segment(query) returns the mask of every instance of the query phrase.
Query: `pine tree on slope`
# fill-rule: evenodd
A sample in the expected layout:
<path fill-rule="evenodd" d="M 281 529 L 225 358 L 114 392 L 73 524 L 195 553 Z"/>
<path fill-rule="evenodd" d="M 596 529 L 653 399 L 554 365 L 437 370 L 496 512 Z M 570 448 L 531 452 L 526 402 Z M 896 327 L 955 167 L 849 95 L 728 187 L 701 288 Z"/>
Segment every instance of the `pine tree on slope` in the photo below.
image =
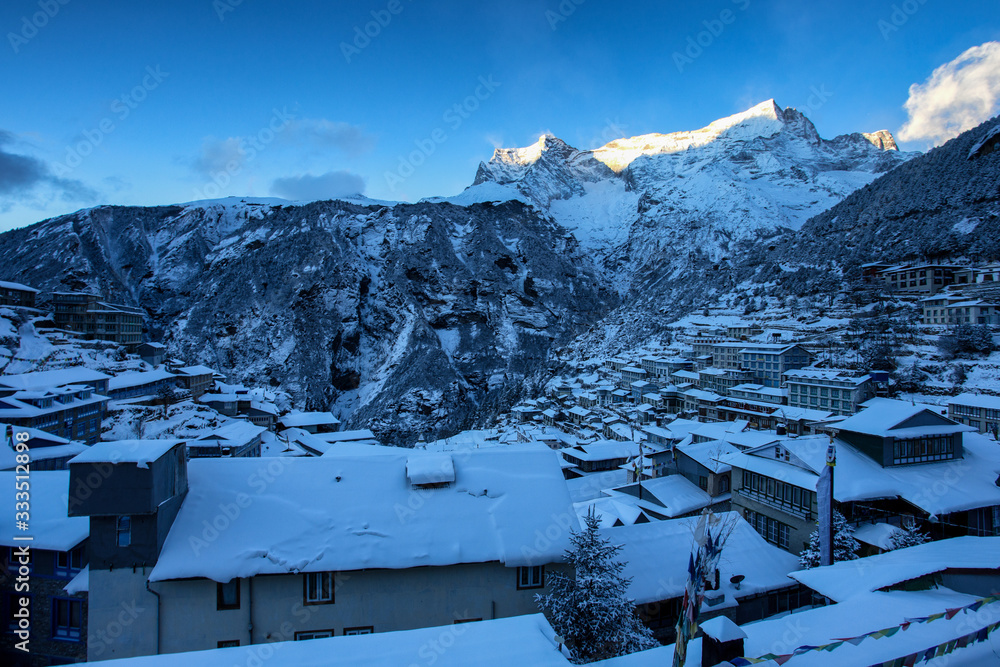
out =
<path fill-rule="evenodd" d="M 548 594 L 536 596 L 536 601 L 558 634 L 564 637 L 576 663 L 583 663 L 627 654 L 655 647 L 659 645 L 648 628 L 643 625 L 635 612 L 634 603 L 626 594 L 631 579 L 620 576 L 625 564 L 615 558 L 622 547 L 602 538 L 598 532 L 599 522 L 594 513 L 585 516 L 585 529 L 579 532 L 574 531 L 570 538 L 574 548 L 566 552 L 566 562 L 573 567 L 576 576 L 568 576 L 555 572 L 548 575 Z"/>
<path fill-rule="evenodd" d="M 857 559 L 857 551 L 860 547 L 859 542 L 853 537 L 853 528 L 847 523 L 846 518 L 840 513 L 834 510 L 833 517 L 833 532 L 834 562 Z M 806 570 L 820 565 L 821 559 L 819 535 L 818 529 L 810 534 L 809 545 L 800 553 L 800 565 Z"/>
<path fill-rule="evenodd" d="M 889 545 L 887 550 L 894 550 L 923 544 L 929 541 L 930 537 L 928 534 L 921 532 L 915 523 L 910 523 L 901 530 L 895 533 L 891 536 Z"/>

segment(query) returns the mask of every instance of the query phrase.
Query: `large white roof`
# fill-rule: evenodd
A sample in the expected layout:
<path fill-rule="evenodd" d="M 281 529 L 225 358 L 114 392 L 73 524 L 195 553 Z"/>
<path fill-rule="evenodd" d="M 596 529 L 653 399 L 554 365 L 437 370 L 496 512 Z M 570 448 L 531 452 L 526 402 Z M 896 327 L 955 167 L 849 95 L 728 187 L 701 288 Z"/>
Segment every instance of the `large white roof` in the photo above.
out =
<path fill-rule="evenodd" d="M 111 376 L 83 367 L 71 367 L 62 369 L 34 372 L 17 375 L 8 375 L 0 376 L 0 385 L 20 390 L 39 390 L 73 384 L 88 384 L 95 381 L 109 380 Z"/>
<path fill-rule="evenodd" d="M 15 471 L 0 471 L 0 485 L 5 491 L 2 495 L 3 501 L 0 519 L 0 545 L 9 547 L 27 545 L 34 549 L 44 549 L 60 551 L 68 551 L 89 537 L 89 517 L 68 517 L 69 471 L 35 471 L 30 473 L 30 508 L 29 531 L 17 530 L 15 524 Z M 29 542 L 12 540 L 13 536 L 30 536 L 34 539 Z"/>
<path fill-rule="evenodd" d="M 108 380 L 108 391 L 132 387 L 177 377 L 176 375 L 167 371 L 161 367 L 152 371 L 127 371 L 119 374 L 113 377 Z"/>
<path fill-rule="evenodd" d="M 1000 409 L 1000 396 L 995 396 L 979 394 L 963 393 L 947 401 L 948 406 L 957 405 L 965 405 L 985 408 Z"/>
<path fill-rule="evenodd" d="M 659 601 L 682 596 L 688 576 L 688 565 L 694 538 L 694 530 L 700 517 L 688 517 L 601 530 L 602 536 L 623 547 L 618 557 L 627 563 L 622 575 L 633 578 L 628 593 L 638 604 Z M 721 589 L 728 598 L 742 598 L 770 590 L 793 586 L 794 582 L 788 578 L 789 573 L 798 569 L 798 557 L 768 543 L 736 512 L 725 512 L 717 515 L 733 528 L 720 559 L 720 577 Z M 745 576 L 738 591 L 729 581 L 734 574 Z"/>
<path fill-rule="evenodd" d="M 930 542 L 925 544 L 891 551 L 856 561 L 842 561 L 829 566 L 815 568 L 794 573 L 791 576 L 809 588 L 837 602 L 841 602 L 862 594 L 949 569 L 1000 570 L 1000 537 L 981 537 L 966 536 Z"/>
<path fill-rule="evenodd" d="M 931 412 L 941 420 L 941 426 L 936 428 L 938 432 L 948 432 L 966 430 L 969 428 L 958 424 L 950 425 L 954 422 L 942 416 L 940 408 L 890 399 L 878 398 L 867 401 L 863 404 L 864 408 L 858 413 L 842 421 L 837 425 L 837 429 L 882 436 L 891 436 L 895 434 L 893 428 L 924 412 Z"/>
<path fill-rule="evenodd" d="M 422 454 L 412 450 L 384 456 L 257 459 L 195 459 L 188 463 L 189 491 L 167 537 L 151 581 L 203 576 L 223 583 L 235 577 L 296 572 L 430 566 L 497 561 L 512 566 L 559 561 L 569 545 L 569 530 L 561 530 L 552 542 L 538 543 L 537 534 L 546 534 L 560 517 L 575 526 L 576 519 L 556 453 L 550 450 L 494 449 L 453 453 L 456 482 L 444 488 L 415 489 L 407 479 L 406 466 Z M 251 502 L 214 541 L 192 542 L 204 530 L 203 522 L 240 494 L 247 494 Z"/>

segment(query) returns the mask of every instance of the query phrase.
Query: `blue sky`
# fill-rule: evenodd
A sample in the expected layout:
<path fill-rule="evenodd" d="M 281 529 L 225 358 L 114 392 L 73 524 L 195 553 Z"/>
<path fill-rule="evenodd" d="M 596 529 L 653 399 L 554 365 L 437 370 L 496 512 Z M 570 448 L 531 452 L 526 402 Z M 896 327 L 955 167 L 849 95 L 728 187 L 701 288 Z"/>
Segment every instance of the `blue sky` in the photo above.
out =
<path fill-rule="evenodd" d="M 912 84 L 924 84 L 935 70 L 975 47 L 1000 40 L 1000 9 L 995 0 L 948 3 L 926 0 L 821 3 L 751 0 L 616 3 L 593 0 L 519 0 L 481 3 L 386 0 L 351 2 L 265 2 L 261 0 L 173 0 L 164 4 L 70 0 L 7 0 L 0 8 L 0 82 L 0 231 L 100 203 L 153 205 L 228 195 L 315 197 L 361 190 L 369 197 L 412 201 L 426 196 L 456 194 L 472 182 L 479 162 L 489 158 L 494 146 L 525 146 L 547 131 L 580 148 L 593 148 L 619 136 L 693 129 L 767 99 L 805 111 L 825 138 L 848 132 L 899 128 L 940 101 L 936 88 L 925 90 L 924 109 L 904 110 Z M 996 91 L 976 77 L 985 99 L 970 115 L 995 114 Z M 941 138 L 931 130 L 919 130 L 901 147 L 922 150 Z"/>

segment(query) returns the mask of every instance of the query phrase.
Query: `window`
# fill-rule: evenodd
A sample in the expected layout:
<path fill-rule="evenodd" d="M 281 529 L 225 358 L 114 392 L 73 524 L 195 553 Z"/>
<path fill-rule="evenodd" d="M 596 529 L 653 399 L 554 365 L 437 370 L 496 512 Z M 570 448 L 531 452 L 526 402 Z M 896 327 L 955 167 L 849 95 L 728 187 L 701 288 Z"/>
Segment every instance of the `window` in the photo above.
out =
<path fill-rule="evenodd" d="M 699 488 L 707 491 L 708 487 L 708 480 L 707 476 L 699 476 Z"/>
<path fill-rule="evenodd" d="M 240 647 L 240 640 L 236 639 L 237 640 L 221 640 L 217 642 L 217 648 L 221 648 Z"/>
<path fill-rule="evenodd" d="M 517 567 L 517 587 L 519 590 L 524 589 L 541 588 L 544 584 L 544 566 L 530 566 L 526 567 Z"/>
<path fill-rule="evenodd" d="M 893 441 L 893 464 L 917 463 L 942 460 L 949 460 L 954 458 L 954 444 L 951 436 L 930 436 L 926 437 Z"/>
<path fill-rule="evenodd" d="M 746 510 L 746 519 L 762 537 L 769 542 L 785 550 L 789 550 L 789 537 L 790 527 L 785 524 L 765 515 L 750 510 Z"/>
<path fill-rule="evenodd" d="M 366 626 L 364 627 L 345 628 L 344 633 L 345 636 L 359 635 L 374 634 L 373 626 Z"/>
<path fill-rule="evenodd" d="M 52 598 L 52 638 L 73 641 L 80 641 L 82 636 L 83 613 L 82 606 L 82 600 L 59 598 Z"/>
<path fill-rule="evenodd" d="M 117 531 L 117 547 L 126 547 L 131 545 L 131 516 L 119 516 L 117 519 L 116 533 Z"/>
<path fill-rule="evenodd" d="M 305 604 L 329 604 L 334 603 L 334 573 L 330 572 L 318 572 L 305 574 L 304 584 L 305 588 L 304 595 Z"/>
<path fill-rule="evenodd" d="M 66 577 L 75 576 L 83 567 L 83 551 L 82 547 L 78 547 L 68 552 L 57 552 L 54 575 L 58 577 Z"/>
<path fill-rule="evenodd" d="M 333 630 L 320 630 L 314 631 L 296 632 L 294 637 L 295 641 L 299 641 L 316 639 L 333 637 L 335 634 Z"/>
<path fill-rule="evenodd" d="M 240 578 L 235 578 L 226 583 L 217 583 L 217 610 L 230 610 L 239 609 L 241 605 L 240 600 Z"/>

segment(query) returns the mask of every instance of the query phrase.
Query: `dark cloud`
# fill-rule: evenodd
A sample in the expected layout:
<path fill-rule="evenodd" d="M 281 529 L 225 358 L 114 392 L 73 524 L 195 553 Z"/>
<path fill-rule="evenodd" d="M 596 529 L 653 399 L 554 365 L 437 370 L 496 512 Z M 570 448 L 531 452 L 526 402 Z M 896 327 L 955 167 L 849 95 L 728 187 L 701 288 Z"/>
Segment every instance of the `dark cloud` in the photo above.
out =
<path fill-rule="evenodd" d="M 309 174 L 290 177 L 278 178 L 272 184 L 271 190 L 273 194 L 292 200 L 309 200 L 326 199 L 363 194 L 365 187 L 364 179 L 360 176 L 347 171 L 333 171 L 316 176 Z"/>
<path fill-rule="evenodd" d="M 23 200 L 30 198 L 30 191 L 41 186 L 46 186 L 56 191 L 62 201 L 94 201 L 98 194 L 78 180 L 56 177 L 47 164 L 41 160 L 31 156 L 10 152 L 4 148 L 16 142 L 16 137 L 11 133 L 0 129 L 0 196 L 11 196 L 16 199 Z"/>

